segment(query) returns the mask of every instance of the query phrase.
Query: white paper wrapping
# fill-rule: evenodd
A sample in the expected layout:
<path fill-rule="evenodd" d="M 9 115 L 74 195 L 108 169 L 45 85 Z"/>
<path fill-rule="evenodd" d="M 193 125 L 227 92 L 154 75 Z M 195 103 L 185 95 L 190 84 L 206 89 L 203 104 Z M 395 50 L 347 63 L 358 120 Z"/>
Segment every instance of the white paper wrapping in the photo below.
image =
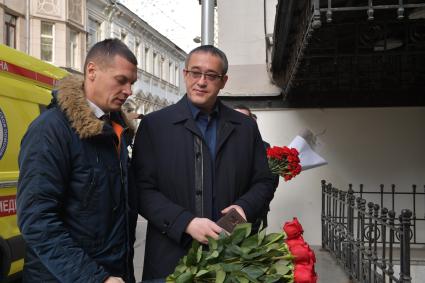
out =
<path fill-rule="evenodd" d="M 290 143 L 288 147 L 291 148 L 295 148 L 298 150 L 299 154 L 300 164 L 303 170 L 301 171 L 306 170 L 327 164 L 327 161 L 315 152 L 312 148 L 304 138 L 300 136 L 296 136 L 291 143 Z"/>

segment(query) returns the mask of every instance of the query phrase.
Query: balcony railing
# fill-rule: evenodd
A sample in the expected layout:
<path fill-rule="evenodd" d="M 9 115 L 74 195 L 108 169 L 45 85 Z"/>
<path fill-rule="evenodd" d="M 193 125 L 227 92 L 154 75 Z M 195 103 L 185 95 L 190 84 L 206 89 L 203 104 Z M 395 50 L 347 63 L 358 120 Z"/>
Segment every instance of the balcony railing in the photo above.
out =
<path fill-rule="evenodd" d="M 346 5 L 348 1 L 330 0 L 325 1 L 323 0 L 313 0 L 314 4 L 314 24 L 317 28 L 321 23 L 320 15 L 325 13 L 327 22 L 332 22 L 333 13 L 336 12 L 364 11 L 367 16 L 367 20 L 374 20 L 374 15 L 376 11 L 389 10 L 393 10 L 395 11 L 394 15 L 400 20 L 404 19 L 406 9 L 421 8 L 425 8 L 425 3 L 422 1 L 394 0 L 388 1 L 389 0 L 382 1 L 384 0 L 363 0 L 351 1 L 350 5 Z"/>
<path fill-rule="evenodd" d="M 354 191 L 351 185 L 348 191 L 343 191 L 333 187 L 332 184 L 322 181 L 322 247 L 330 252 L 344 268 L 351 278 L 358 282 L 412 282 L 411 273 L 411 245 L 424 244 L 423 240 L 417 238 L 420 234 L 416 228 L 419 223 L 424 224 L 425 219 L 416 217 L 417 203 L 425 193 L 417 192 L 414 186 L 412 193 L 397 192 L 393 185 L 390 192 L 386 193 L 382 185 L 378 192 L 365 192 L 361 186 L 361 191 Z M 409 195 L 412 201 L 408 209 L 402 209 L 399 215 L 394 211 L 396 196 L 401 194 Z M 372 202 L 368 202 L 363 197 L 368 194 L 377 194 L 381 200 L 379 204 Z M 391 211 L 384 207 L 385 196 L 390 196 Z"/>

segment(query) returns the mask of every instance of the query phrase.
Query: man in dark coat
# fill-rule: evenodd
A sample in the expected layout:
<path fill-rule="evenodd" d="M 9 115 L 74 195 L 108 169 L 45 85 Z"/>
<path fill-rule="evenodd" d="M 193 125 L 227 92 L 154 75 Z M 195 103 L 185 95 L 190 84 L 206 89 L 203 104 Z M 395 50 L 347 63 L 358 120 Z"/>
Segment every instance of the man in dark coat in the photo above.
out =
<path fill-rule="evenodd" d="M 234 208 L 249 222 L 253 222 L 269 204 L 274 194 L 273 179 L 267 164 L 266 156 L 260 133 L 254 120 L 227 107 L 217 97 L 220 89 L 224 87 L 228 78 L 226 74 L 228 66 L 225 54 L 214 46 L 206 45 L 192 50 L 187 58 L 184 72 L 187 94 L 176 104 L 145 116 L 141 123 L 136 137 L 132 164 L 134 168 L 135 186 L 139 195 L 139 213 L 148 220 L 143 277 L 144 280 L 163 278 L 172 273 L 180 258 L 185 255 L 193 239 L 204 244 L 208 242 L 207 237 L 217 238 L 222 229 L 214 222 Z"/>
<path fill-rule="evenodd" d="M 116 39 L 109 39 L 98 43 L 90 50 L 86 58 L 84 79 L 76 76 L 69 76 L 61 82 L 50 108 L 36 119 L 30 126 L 22 141 L 19 159 L 20 172 L 17 196 L 18 223 L 27 247 L 27 251 L 23 273 L 23 282 L 133 282 L 132 262 L 129 229 L 129 216 L 127 175 L 128 161 L 127 145 L 131 138 L 120 111 L 121 107 L 131 93 L 131 86 L 137 79 L 137 60 L 125 44 Z"/>
<path fill-rule="evenodd" d="M 271 208 L 267 207 L 263 212 L 259 218 L 254 222 L 252 226 L 254 230 L 258 230 L 260 226 L 261 227 L 267 227 L 268 225 L 267 215 Z M 242 104 L 241 104 L 234 106 L 234 110 L 235 110 L 254 119 L 257 123 L 257 116 L 253 113 L 252 113 L 250 108 Z M 279 183 L 279 175 L 275 175 L 273 176 L 274 180 L 274 187 L 277 188 Z M 267 142 L 263 140 L 263 144 L 266 150 L 270 148 L 270 144 Z"/>

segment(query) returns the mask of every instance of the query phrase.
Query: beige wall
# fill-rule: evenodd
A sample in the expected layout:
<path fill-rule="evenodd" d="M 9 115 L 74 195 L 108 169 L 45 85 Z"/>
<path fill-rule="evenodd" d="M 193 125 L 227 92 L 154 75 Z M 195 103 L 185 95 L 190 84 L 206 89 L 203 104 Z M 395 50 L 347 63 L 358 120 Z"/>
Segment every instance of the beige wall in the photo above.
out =
<path fill-rule="evenodd" d="M 418 184 L 418 190 L 423 192 L 425 183 L 425 107 L 393 108 L 299 109 L 287 109 L 268 111 L 254 111 L 258 116 L 259 127 L 264 139 L 273 145 L 288 145 L 294 136 L 303 128 L 308 128 L 317 133 L 324 133 L 319 138 L 320 143 L 318 151 L 330 163 L 325 166 L 308 170 L 287 183 L 281 180 L 271 205 L 271 211 L 269 217 L 269 231 L 276 231 L 281 228 L 282 222 L 290 219 L 294 216 L 298 217 L 305 229 L 304 236 L 310 244 L 319 245 L 321 241 L 321 229 L 320 225 L 321 213 L 321 195 L 320 180 L 325 179 L 341 189 L 348 189 L 348 184 L 352 183 L 357 190 L 360 183 L 365 184 L 365 189 L 372 190 L 378 190 L 380 183 L 386 185 L 388 189 L 391 184 L 396 184 L 398 190 L 411 191 L 411 184 Z M 395 210 L 400 210 L 408 205 L 408 198 L 398 197 L 396 204 L 400 204 Z M 418 215 L 424 215 L 424 196 L 418 206 Z M 424 231 L 425 227 L 417 227 Z"/>
<path fill-rule="evenodd" d="M 67 45 L 69 45 L 68 36 L 68 32 L 66 24 L 58 22 L 56 22 L 55 25 L 54 52 L 54 60 L 53 64 L 59 66 L 69 66 L 69 64 L 67 64 L 67 52 L 69 48 Z"/>
<path fill-rule="evenodd" d="M 25 15 L 26 7 L 26 0 L 19 0 L 21 1 L 13 0 L 2 0 L 4 1 L 0 1 L 1 4 L 3 4 L 12 10 L 13 10 L 23 15 Z"/>
<path fill-rule="evenodd" d="M 229 63 L 229 80 L 222 92 L 223 95 L 241 96 L 248 95 L 279 95 L 280 89 L 273 85 L 270 80 L 267 70 L 266 63 L 266 52 L 264 18 L 264 0 L 218 0 L 218 47 L 224 51 L 228 57 Z M 273 3 L 278 2 L 274 0 L 266 0 L 266 24 L 269 30 L 274 17 L 275 11 Z M 272 29 L 267 32 L 272 32 Z"/>

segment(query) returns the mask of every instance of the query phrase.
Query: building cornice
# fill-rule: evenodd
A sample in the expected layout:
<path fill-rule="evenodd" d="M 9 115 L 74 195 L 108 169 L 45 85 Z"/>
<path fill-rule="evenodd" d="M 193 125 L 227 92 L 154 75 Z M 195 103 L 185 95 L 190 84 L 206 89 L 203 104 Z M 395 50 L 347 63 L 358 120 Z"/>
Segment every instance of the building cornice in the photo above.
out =
<path fill-rule="evenodd" d="M 16 16 L 23 17 L 25 17 L 25 14 L 19 12 L 10 8 L 5 4 L 4 3 L 0 3 L 0 8 L 3 8 L 5 11 L 6 12 Z"/>

